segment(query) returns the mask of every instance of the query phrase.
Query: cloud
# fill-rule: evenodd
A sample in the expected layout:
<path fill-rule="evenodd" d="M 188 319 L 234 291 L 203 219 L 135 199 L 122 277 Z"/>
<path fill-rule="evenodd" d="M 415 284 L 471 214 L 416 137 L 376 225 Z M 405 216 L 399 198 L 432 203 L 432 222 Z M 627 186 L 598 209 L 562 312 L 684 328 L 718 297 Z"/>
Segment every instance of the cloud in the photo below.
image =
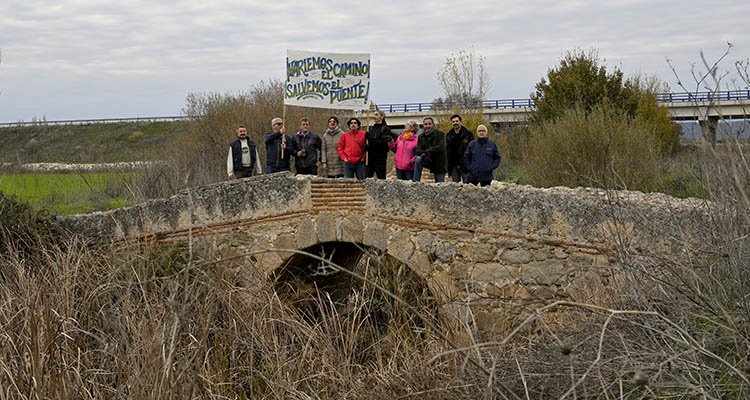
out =
<path fill-rule="evenodd" d="M 178 114 L 189 91 L 237 92 L 262 79 L 283 78 L 283 60 L 286 49 L 371 53 L 373 61 L 373 96 L 377 101 L 394 102 L 429 101 L 442 95 L 435 75 L 449 54 L 473 45 L 484 57 L 493 83 L 490 95 L 498 98 L 525 97 L 567 50 L 597 48 L 601 57 L 628 73 L 655 73 L 669 80 L 672 74 L 663 58 L 670 57 L 680 69 L 699 59 L 699 49 L 720 54 L 726 41 L 734 42 L 736 58 L 746 58 L 750 34 L 743 28 L 745 4 L 739 1 L 696 1 L 692 2 L 635 0 L 604 3 L 586 0 L 559 2 L 533 0 L 521 2 L 385 0 L 373 3 L 327 0 L 315 2 L 239 0 L 149 2 L 142 0 L 115 3 L 90 0 L 31 0 L 0 8 L 0 27 L 3 58 L 0 67 L 0 121 L 26 120 L 43 115 L 49 119 Z"/>

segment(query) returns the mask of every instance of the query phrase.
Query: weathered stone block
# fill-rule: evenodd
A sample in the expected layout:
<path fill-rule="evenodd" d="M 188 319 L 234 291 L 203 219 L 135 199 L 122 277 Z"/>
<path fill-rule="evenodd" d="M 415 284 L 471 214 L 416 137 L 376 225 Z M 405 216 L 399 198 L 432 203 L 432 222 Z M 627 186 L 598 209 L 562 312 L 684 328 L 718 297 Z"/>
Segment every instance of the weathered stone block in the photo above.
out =
<path fill-rule="evenodd" d="M 297 240 L 297 249 L 303 249 L 307 248 L 316 244 L 318 239 L 314 222 L 309 218 L 302 218 L 298 223 L 296 236 Z"/>
<path fill-rule="evenodd" d="M 422 277 L 428 277 L 434 273 L 434 268 L 432 263 L 429 257 L 424 253 L 420 251 L 415 250 L 410 258 L 408 259 L 407 264 L 412 267 L 416 274 Z"/>
<path fill-rule="evenodd" d="M 520 281 L 524 284 L 530 284 L 549 285 L 564 282 L 566 277 L 566 270 L 562 261 L 553 259 L 533 263 L 521 267 L 522 276 Z"/>
<path fill-rule="evenodd" d="M 285 233 L 277 236 L 274 240 L 272 246 L 275 249 L 296 249 L 297 242 L 295 234 L 290 233 Z"/>
<path fill-rule="evenodd" d="M 332 242 L 337 241 L 337 231 L 336 216 L 331 213 L 322 213 L 315 217 L 316 229 L 319 243 Z"/>
<path fill-rule="evenodd" d="M 387 252 L 397 259 L 406 262 L 410 260 L 415 251 L 415 246 L 408 231 L 398 231 L 393 233 L 387 243 Z"/>
<path fill-rule="evenodd" d="M 534 257 L 532 252 L 527 250 L 509 250 L 502 253 L 501 260 L 507 263 L 512 264 L 525 264 L 529 263 L 533 261 Z"/>
<path fill-rule="evenodd" d="M 509 281 L 513 281 L 521 277 L 521 269 L 517 266 L 498 263 L 481 263 L 475 265 L 470 278 L 472 279 L 484 282 L 499 282 L 504 283 Z"/>
<path fill-rule="evenodd" d="M 339 238 L 340 241 L 356 243 L 362 243 L 364 236 L 364 228 L 363 217 L 359 215 L 349 215 L 338 220 L 339 223 L 341 236 Z"/>
<path fill-rule="evenodd" d="M 516 283 L 511 283 L 506 285 L 498 286 L 494 284 L 488 284 L 486 288 L 486 292 L 488 296 L 501 298 L 508 299 L 514 299 L 523 300 L 531 298 L 531 293 L 523 286 Z"/>
<path fill-rule="evenodd" d="M 465 242 L 457 245 L 459 255 L 466 260 L 477 262 L 486 262 L 494 260 L 498 250 L 493 244 L 484 242 L 475 243 L 473 242 Z"/>
<path fill-rule="evenodd" d="M 363 235 L 363 244 L 382 250 L 386 250 L 388 247 L 390 235 L 390 231 L 380 223 L 368 223 L 365 228 Z M 409 259 L 406 257 L 401 260 Z"/>

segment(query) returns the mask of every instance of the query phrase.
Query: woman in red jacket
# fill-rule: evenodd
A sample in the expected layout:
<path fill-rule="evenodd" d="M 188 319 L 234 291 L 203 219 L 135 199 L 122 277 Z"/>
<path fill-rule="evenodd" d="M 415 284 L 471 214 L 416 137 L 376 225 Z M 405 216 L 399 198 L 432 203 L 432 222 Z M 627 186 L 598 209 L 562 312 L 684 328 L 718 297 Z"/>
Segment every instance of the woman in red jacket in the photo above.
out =
<path fill-rule="evenodd" d="M 365 176 L 365 167 L 364 163 L 365 153 L 365 143 L 366 133 L 360 129 L 361 123 L 357 118 L 350 118 L 347 123 L 349 130 L 341 136 L 338 146 L 338 152 L 339 156 L 344 162 L 344 178 L 351 178 L 355 177 L 359 180 L 363 180 Z"/>

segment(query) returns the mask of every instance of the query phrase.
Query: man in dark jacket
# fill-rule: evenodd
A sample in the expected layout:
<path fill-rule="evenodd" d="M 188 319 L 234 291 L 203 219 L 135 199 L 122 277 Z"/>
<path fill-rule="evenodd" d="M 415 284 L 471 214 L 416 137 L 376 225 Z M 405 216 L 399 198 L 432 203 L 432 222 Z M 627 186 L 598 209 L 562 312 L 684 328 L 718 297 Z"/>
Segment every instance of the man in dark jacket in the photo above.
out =
<path fill-rule="evenodd" d="M 414 170 L 413 181 L 421 181 L 422 168 L 426 167 L 430 169 L 434 176 L 435 182 L 444 182 L 447 169 L 447 159 L 445 134 L 436 129 L 433 117 L 426 117 L 423 121 L 423 133 L 419 136 L 415 154 Z"/>
<path fill-rule="evenodd" d="M 248 177 L 261 174 L 260 163 L 256 146 L 253 140 L 247 136 L 247 128 L 243 125 L 239 125 L 237 132 L 237 139 L 231 142 L 229 147 L 229 151 L 227 159 L 227 171 L 229 180 Z"/>
<path fill-rule="evenodd" d="M 264 141 L 266 146 L 266 174 L 285 171 L 290 171 L 290 153 L 293 145 L 291 140 L 288 136 L 284 135 L 285 130 L 283 124 L 283 120 L 277 117 L 272 119 L 271 123 L 272 127 L 272 132 L 266 133 L 264 137 Z"/>
<path fill-rule="evenodd" d="M 500 162 L 500 155 L 499 150 L 496 144 L 487 138 L 488 131 L 485 125 L 479 125 L 477 128 L 477 139 L 469 143 L 464 156 L 464 162 L 470 173 L 471 184 L 485 186 L 489 186 L 493 178 L 493 170 L 499 166 Z"/>
<path fill-rule="evenodd" d="M 366 165 L 366 177 L 372 177 L 376 175 L 378 179 L 386 179 L 386 167 L 389 151 L 388 143 L 393 141 L 394 137 L 385 120 L 385 113 L 378 109 L 374 114 L 375 123 L 368 131 L 366 136 L 367 142 L 368 161 Z"/>
<path fill-rule="evenodd" d="M 295 166 L 296 174 L 317 175 L 318 171 L 318 164 L 320 159 L 321 147 L 321 139 L 314 133 L 309 130 L 310 123 L 308 118 L 302 118 L 300 121 L 300 131 L 294 136 L 293 143 L 293 150 L 295 157 Z"/>
<path fill-rule="evenodd" d="M 469 143 L 474 139 L 473 135 L 467 128 L 462 125 L 462 117 L 457 114 L 450 117 L 452 128 L 447 134 L 446 139 L 448 167 L 448 172 L 453 182 L 462 182 L 466 183 L 470 180 L 463 160 L 463 156 Z"/>

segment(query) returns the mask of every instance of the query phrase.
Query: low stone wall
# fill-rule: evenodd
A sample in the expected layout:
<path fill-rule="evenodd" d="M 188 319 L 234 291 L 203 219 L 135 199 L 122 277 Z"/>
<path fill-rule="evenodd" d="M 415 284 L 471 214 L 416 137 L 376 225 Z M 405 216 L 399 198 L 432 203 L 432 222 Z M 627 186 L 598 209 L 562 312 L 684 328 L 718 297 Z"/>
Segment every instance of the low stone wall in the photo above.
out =
<path fill-rule="evenodd" d="M 262 249 L 306 249 L 322 243 L 339 242 L 357 243 L 378 249 L 407 264 L 424 279 L 447 313 L 466 321 L 475 320 L 482 331 L 502 331 L 532 305 L 560 299 L 588 302 L 605 292 L 619 270 L 621 257 L 687 257 L 686 249 L 699 249 L 709 233 L 704 230 L 705 204 L 697 200 L 678 200 L 665 195 L 564 188 L 543 189 L 500 183 L 484 188 L 453 183 L 429 184 L 388 180 L 332 180 L 280 174 L 219 183 L 184 191 L 168 199 L 152 201 L 126 209 L 69 217 L 64 221 L 70 230 L 84 233 L 98 240 L 121 240 L 143 238 L 178 241 L 188 236 L 231 257 Z M 291 254 L 267 252 L 255 258 L 267 274 L 282 266 Z"/>

